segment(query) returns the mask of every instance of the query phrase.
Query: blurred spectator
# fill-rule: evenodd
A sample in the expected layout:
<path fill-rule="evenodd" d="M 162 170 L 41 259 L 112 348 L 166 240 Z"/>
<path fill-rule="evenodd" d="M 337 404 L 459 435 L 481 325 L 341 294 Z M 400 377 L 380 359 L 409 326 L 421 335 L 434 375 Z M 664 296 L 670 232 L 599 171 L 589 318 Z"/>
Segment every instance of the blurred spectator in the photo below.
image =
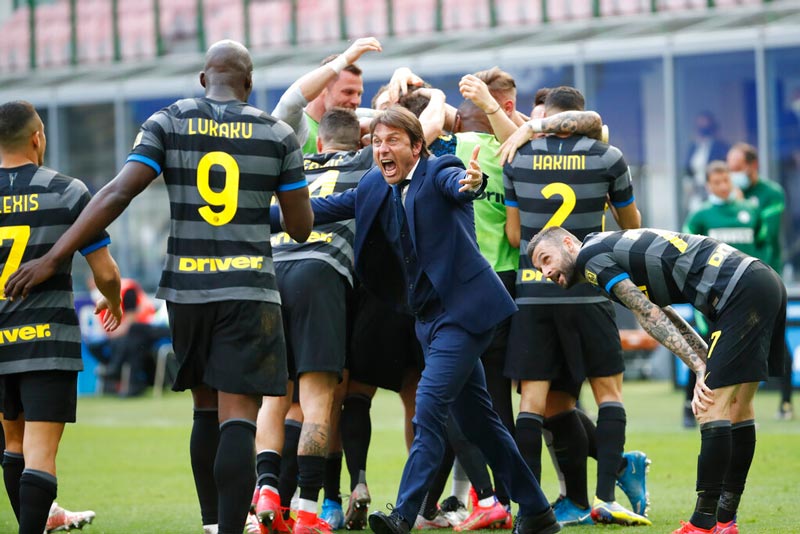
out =
<path fill-rule="evenodd" d="M 684 182 L 684 197 L 687 203 L 688 210 L 692 212 L 698 210 L 705 196 L 706 168 L 709 162 L 716 160 L 725 160 L 730 145 L 717 137 L 718 125 L 714 116 L 710 111 L 702 111 L 695 118 L 695 137 L 689 148 L 684 166 L 685 175 Z"/>

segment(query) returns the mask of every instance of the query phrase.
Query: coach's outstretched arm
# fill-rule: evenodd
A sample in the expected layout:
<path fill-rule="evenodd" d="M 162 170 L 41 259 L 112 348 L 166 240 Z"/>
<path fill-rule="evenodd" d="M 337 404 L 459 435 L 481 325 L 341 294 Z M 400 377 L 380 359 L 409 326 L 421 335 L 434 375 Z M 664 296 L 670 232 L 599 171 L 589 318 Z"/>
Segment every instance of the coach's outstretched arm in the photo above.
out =
<path fill-rule="evenodd" d="M 617 283 L 613 288 L 614 293 L 624 305 L 632 311 L 643 328 L 663 345 L 679 357 L 695 374 L 697 378 L 692 405 L 695 415 L 700 411 L 705 411 L 709 405 L 714 403 L 713 392 L 705 383 L 705 374 L 706 370 L 705 353 L 696 343 L 694 339 L 690 342 L 675 325 L 662 308 L 652 303 L 637 286 L 628 278 Z"/>
<path fill-rule="evenodd" d="M 65 232 L 45 255 L 24 264 L 7 279 L 5 293 L 8 298 L 25 297 L 29 294 L 32 288 L 50 278 L 56 271 L 58 266 L 65 261 L 69 261 L 73 253 L 95 236 L 101 232 L 123 212 L 133 198 L 139 194 L 156 178 L 157 174 L 150 166 L 137 162 L 127 162 L 116 177 L 99 191 L 92 199 L 72 226 Z"/>

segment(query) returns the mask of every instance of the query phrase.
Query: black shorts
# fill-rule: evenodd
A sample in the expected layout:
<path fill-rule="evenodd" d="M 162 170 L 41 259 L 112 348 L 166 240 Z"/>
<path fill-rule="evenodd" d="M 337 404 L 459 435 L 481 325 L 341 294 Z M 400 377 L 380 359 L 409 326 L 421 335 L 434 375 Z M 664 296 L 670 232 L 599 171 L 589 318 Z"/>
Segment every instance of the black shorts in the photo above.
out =
<path fill-rule="evenodd" d="M 254 395 L 281 396 L 286 394 L 287 379 L 286 352 L 280 306 L 274 303 L 259 301 L 236 300 L 194 304 L 167 303 L 172 342 L 179 368 L 172 390 L 180 391 L 206 385 L 214 389 L 228 393 Z"/>
<path fill-rule="evenodd" d="M 724 307 L 715 319 L 709 323 L 709 354 L 706 383 L 712 389 L 738 384 L 765 380 L 770 376 L 779 376 L 783 374 L 783 362 L 785 347 L 785 332 L 787 301 L 786 289 L 780 278 L 771 268 L 760 262 L 754 262 L 747 269 L 738 282 Z"/>
<path fill-rule="evenodd" d="M 13 421 L 18 419 L 23 414 L 26 421 L 71 423 L 76 421 L 77 389 L 77 371 L 69 371 L 53 370 L 51 371 L 37 371 L 0 375 L 3 416 L 7 420 Z"/>
<path fill-rule="evenodd" d="M 293 381 L 304 372 L 333 372 L 340 376 L 345 364 L 347 337 L 347 301 L 348 281 L 325 261 L 310 259 L 275 263 L 277 282 L 281 294 L 283 322 L 287 343 L 289 374 Z"/>
<path fill-rule="evenodd" d="M 506 360 L 505 375 L 511 379 L 538 381 L 546 380 L 551 381 L 551 389 L 563 391 L 575 394 L 586 377 L 603 377 L 615 375 L 624 372 L 624 362 L 614 309 L 610 300 L 601 303 L 567 304 L 523 305 L 513 317 Z"/>
<path fill-rule="evenodd" d="M 355 305 L 350 354 L 347 366 L 350 373 L 350 379 L 366 384 L 397 392 L 401 390 L 403 377 L 408 367 L 420 370 L 424 367 L 424 358 L 422 350 L 415 333 L 415 317 L 397 312 L 364 288 L 358 287 L 353 301 Z"/>

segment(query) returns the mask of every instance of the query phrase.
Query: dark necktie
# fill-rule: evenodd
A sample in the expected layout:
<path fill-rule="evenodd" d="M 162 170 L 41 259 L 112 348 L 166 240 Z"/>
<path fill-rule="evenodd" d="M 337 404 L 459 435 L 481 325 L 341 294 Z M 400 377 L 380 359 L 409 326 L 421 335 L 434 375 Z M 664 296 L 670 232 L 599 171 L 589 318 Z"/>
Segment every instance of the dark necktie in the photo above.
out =
<path fill-rule="evenodd" d="M 405 220 L 405 214 L 402 199 L 402 194 L 403 188 L 407 186 L 410 182 L 408 178 L 397 184 L 391 185 L 395 216 L 399 229 L 401 229 Z"/>

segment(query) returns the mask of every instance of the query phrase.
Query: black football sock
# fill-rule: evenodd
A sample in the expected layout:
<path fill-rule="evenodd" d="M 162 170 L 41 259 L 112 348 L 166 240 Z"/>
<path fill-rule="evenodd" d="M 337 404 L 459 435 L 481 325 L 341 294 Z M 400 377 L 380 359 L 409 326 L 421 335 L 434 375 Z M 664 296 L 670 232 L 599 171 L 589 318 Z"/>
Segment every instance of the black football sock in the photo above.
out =
<path fill-rule="evenodd" d="M 300 490 L 300 499 L 314 502 L 318 502 L 319 493 L 322 488 L 324 482 L 325 464 L 326 459 L 322 456 L 304 455 L 297 455 L 297 461 L 299 470 L 298 483 Z"/>
<path fill-rule="evenodd" d="M 4 482 L 10 503 L 18 522 L 20 518 L 20 479 L 25 467 L 25 462 L 22 454 L 5 451 L 3 457 L 2 465 Z"/>
<path fill-rule="evenodd" d="M 279 487 L 279 479 L 281 468 L 281 457 L 276 451 L 270 450 L 259 451 L 256 457 L 257 487 L 266 485 L 276 489 Z"/>
<path fill-rule="evenodd" d="M 486 460 L 478 447 L 466 438 L 453 417 L 452 416 L 448 419 L 446 427 L 447 435 L 460 464 L 466 473 L 472 485 L 475 490 L 479 500 L 492 496 L 494 493 L 492 486 L 492 482 L 488 470 Z"/>
<path fill-rule="evenodd" d="M 46 472 L 29 469 L 25 469 L 20 477 L 19 488 L 20 507 L 19 528 L 19 534 L 42 534 L 45 529 L 51 506 L 57 494 L 57 481 L 56 477 Z"/>
<path fill-rule="evenodd" d="M 594 421 L 582 410 L 576 408 L 576 413 L 582 424 L 587 438 L 587 453 L 588 457 L 597 459 L 597 455 L 596 426 Z"/>
<path fill-rule="evenodd" d="M 291 500 L 297 488 L 298 471 L 297 452 L 302 425 L 300 421 L 289 419 L 285 420 L 284 430 L 285 434 L 278 488 L 281 502 L 281 506 L 288 509 L 291 505 Z"/>
<path fill-rule="evenodd" d="M 571 410 L 547 419 L 544 426 L 553 433 L 553 445 L 557 462 L 565 480 L 566 490 L 566 496 L 581 508 L 589 508 L 587 489 L 587 472 L 586 468 L 588 445 L 588 440 L 577 410 Z"/>
<path fill-rule="evenodd" d="M 193 424 L 190 439 L 190 456 L 193 475 L 201 512 L 202 521 L 204 525 L 218 524 L 218 493 L 214 473 L 214 464 L 216 459 L 219 439 L 219 430 L 218 411 L 214 409 L 194 409 Z"/>
<path fill-rule="evenodd" d="M 730 464 L 732 451 L 731 428 L 730 420 L 719 420 L 701 424 L 701 449 L 698 457 L 696 490 L 698 495 L 695 510 L 690 519 L 691 523 L 699 528 L 710 529 L 716 525 L 716 513 L 725 475 Z"/>
<path fill-rule="evenodd" d="M 626 414 L 622 403 L 616 402 L 604 402 L 599 405 L 597 427 L 597 483 L 595 495 L 602 501 L 610 502 L 615 500 L 615 489 L 616 475 L 621 462 L 625 440 Z"/>
<path fill-rule="evenodd" d="M 367 458 L 371 437 L 371 422 L 370 415 L 371 399 L 364 395 L 357 394 L 347 396 L 343 403 L 343 410 L 340 421 L 340 430 L 346 463 L 350 478 L 350 491 L 352 492 L 359 482 L 366 482 L 365 477 Z"/>
<path fill-rule="evenodd" d="M 256 422 L 240 419 L 229 419 L 220 425 L 219 445 L 214 468 L 214 474 L 218 491 L 218 522 L 220 534 L 241 534 L 248 514 L 252 498 L 253 489 L 256 485 L 255 444 Z"/>
<path fill-rule="evenodd" d="M 748 420 L 731 425 L 731 461 L 724 480 L 717 512 L 717 522 L 726 523 L 734 519 L 738 508 L 739 502 L 744 491 L 746 481 L 755 451 L 756 441 L 755 420 Z"/>
<path fill-rule="evenodd" d="M 520 412 L 517 417 L 516 426 L 516 434 L 515 439 L 519 450 L 523 458 L 535 477 L 537 481 L 541 481 L 542 428 L 544 419 L 542 415 L 529 412 Z"/>
<path fill-rule="evenodd" d="M 793 388 L 793 357 L 787 346 L 784 346 L 784 371 L 780 380 L 781 386 L 781 403 L 791 403 Z"/>
<path fill-rule="evenodd" d="M 333 453 L 329 453 L 326 459 L 325 470 L 324 483 L 323 487 L 324 491 L 324 498 L 341 504 L 342 501 L 340 493 L 340 484 L 342 464 L 342 451 Z"/>

